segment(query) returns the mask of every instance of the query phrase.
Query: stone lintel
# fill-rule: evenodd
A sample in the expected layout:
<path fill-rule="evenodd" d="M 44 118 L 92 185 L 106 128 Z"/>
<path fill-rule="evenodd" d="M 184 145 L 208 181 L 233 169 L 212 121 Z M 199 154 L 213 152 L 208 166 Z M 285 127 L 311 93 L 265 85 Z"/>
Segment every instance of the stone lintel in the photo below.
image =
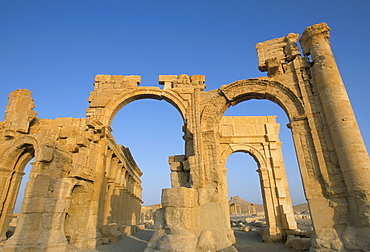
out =
<path fill-rule="evenodd" d="M 164 85 L 164 89 L 179 88 L 188 85 L 195 86 L 199 86 L 203 87 L 200 89 L 204 90 L 205 86 L 204 84 L 205 82 L 205 75 L 194 75 L 190 76 L 186 74 L 182 74 L 178 75 L 159 75 L 158 79 L 159 85 Z"/>
<path fill-rule="evenodd" d="M 117 84 L 109 87 L 110 88 L 134 87 L 137 87 L 141 82 L 141 76 L 135 75 L 96 75 L 95 78 L 95 84 L 94 82 L 95 88 L 101 88 L 100 84 Z"/>

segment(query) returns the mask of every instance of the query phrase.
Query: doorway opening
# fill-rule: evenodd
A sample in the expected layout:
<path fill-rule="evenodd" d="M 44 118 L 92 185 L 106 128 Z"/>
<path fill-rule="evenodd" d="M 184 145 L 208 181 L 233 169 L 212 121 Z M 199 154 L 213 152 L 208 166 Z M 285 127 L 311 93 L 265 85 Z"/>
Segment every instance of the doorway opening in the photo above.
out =
<path fill-rule="evenodd" d="M 256 195 L 262 195 L 264 211 L 258 216 L 257 206 L 248 202 L 239 196 L 230 198 L 229 202 L 231 222 L 231 226 L 237 226 L 245 231 L 258 231 L 264 241 L 285 241 L 290 230 L 297 229 L 288 182 L 288 175 L 293 177 L 293 181 L 301 181 L 294 147 L 290 130 L 283 126 L 289 123 L 284 111 L 274 103 L 268 101 L 254 100 L 250 100 L 241 103 L 225 112 L 220 124 L 221 146 L 223 153 L 223 160 L 228 153 L 241 152 L 250 153 L 258 167 L 257 169 L 259 176 L 259 186 L 255 184 L 253 189 L 247 190 Z M 301 183 L 294 189 L 295 193 L 300 191 L 302 195 L 296 194 L 294 200 L 300 202 L 304 201 L 303 187 Z M 229 180 L 230 173 L 229 160 L 227 166 L 228 187 L 229 193 L 233 190 L 233 186 L 239 182 Z M 282 147 L 282 141 L 287 143 L 288 148 Z M 238 180 L 244 181 L 243 176 L 239 175 Z M 287 158 L 290 162 L 284 162 Z M 258 188 L 262 188 L 260 194 Z M 245 181 L 248 185 L 252 183 Z"/>
<path fill-rule="evenodd" d="M 115 116 L 111 126 L 113 135 L 117 143 L 129 148 L 134 159 L 143 174 L 141 178 L 143 191 L 142 196 L 143 203 L 141 209 L 141 222 L 148 222 L 154 225 L 153 215 L 154 211 L 161 207 L 161 194 L 163 188 L 171 188 L 170 175 L 169 157 L 176 155 L 183 154 L 185 146 L 182 129 L 184 122 L 178 110 L 167 102 L 150 99 L 142 99 L 131 102 L 121 109 Z"/>
<path fill-rule="evenodd" d="M 280 124 L 279 138 L 282 143 L 282 153 L 286 171 L 286 173 L 291 193 L 292 202 L 293 206 L 301 204 L 307 204 L 306 198 L 304 192 L 296 154 L 291 131 L 288 127 L 289 120 L 285 112 L 276 104 L 270 101 L 266 100 L 258 100 L 257 99 L 245 101 L 240 103 L 235 106 L 229 108 L 225 111 L 224 116 L 263 116 L 272 115 L 276 116 L 276 122 Z"/>
<path fill-rule="evenodd" d="M 1 197 L 4 198 L 4 203 L 1 207 L 0 222 L 2 229 L 0 234 L 1 236 L 0 240 L 4 241 L 10 238 L 14 233 L 17 226 L 18 220 L 19 215 L 21 211 L 21 207 L 24 197 L 26 185 L 29 180 L 32 167 L 35 150 L 31 144 L 25 144 L 18 148 L 15 153 L 11 154 L 9 158 L 9 167 L 12 170 L 4 171 L 8 177 L 6 180 L 5 186 L 0 190 Z"/>

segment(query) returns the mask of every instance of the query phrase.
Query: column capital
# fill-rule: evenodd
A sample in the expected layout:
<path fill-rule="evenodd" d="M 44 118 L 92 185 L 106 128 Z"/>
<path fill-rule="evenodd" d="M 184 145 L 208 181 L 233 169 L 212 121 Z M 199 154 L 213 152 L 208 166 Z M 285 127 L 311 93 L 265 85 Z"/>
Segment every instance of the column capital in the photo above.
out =
<path fill-rule="evenodd" d="M 329 44 L 330 33 L 330 29 L 327 24 L 323 22 L 323 23 L 316 24 L 306 28 L 303 33 L 299 41 L 303 50 L 304 55 L 309 55 L 311 47 L 319 43 L 324 43 L 322 42 Z"/>

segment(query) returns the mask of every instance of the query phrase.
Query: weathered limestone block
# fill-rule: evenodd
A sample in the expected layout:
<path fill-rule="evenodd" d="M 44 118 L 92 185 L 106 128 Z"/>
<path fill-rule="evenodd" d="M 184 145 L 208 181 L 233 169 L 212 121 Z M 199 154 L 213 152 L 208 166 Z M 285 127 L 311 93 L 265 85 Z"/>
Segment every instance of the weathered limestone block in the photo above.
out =
<path fill-rule="evenodd" d="M 117 241 L 121 235 L 121 233 L 118 229 L 118 227 L 116 223 L 111 223 L 107 226 L 109 226 L 108 233 L 109 241 L 112 242 Z"/>
<path fill-rule="evenodd" d="M 123 226 L 119 228 L 119 231 L 126 236 L 129 236 L 135 233 L 133 226 L 129 225 L 123 225 Z"/>
<path fill-rule="evenodd" d="M 216 235 L 214 234 L 218 232 L 216 230 L 212 230 L 204 229 L 206 230 L 202 230 L 198 240 L 197 247 L 198 249 L 203 250 L 205 251 L 214 249 L 218 247 L 216 237 L 220 235 Z"/>
<path fill-rule="evenodd" d="M 169 207 L 168 207 L 164 207 L 164 213 L 165 223 L 166 227 L 170 228 L 172 233 L 173 232 L 178 232 L 184 230 L 184 229 L 189 230 L 192 228 L 192 209 L 190 208 Z"/>
<path fill-rule="evenodd" d="M 343 248 L 343 244 L 338 235 L 333 228 L 329 227 L 325 227 L 327 228 L 322 228 L 314 233 L 317 235 L 313 237 L 312 246 L 315 250 L 313 251 L 320 251 L 320 249 L 324 249 L 335 251 L 341 251 Z"/>
<path fill-rule="evenodd" d="M 199 188 L 197 189 L 198 195 L 198 204 L 201 206 L 206 204 L 210 202 L 219 202 L 220 200 L 220 195 L 217 194 L 217 190 L 214 188 Z"/>
<path fill-rule="evenodd" d="M 193 251 L 197 251 L 196 247 L 197 245 L 197 236 L 191 232 L 185 232 L 187 233 L 182 232 L 181 234 L 173 234 L 164 236 L 160 239 L 158 243 L 158 247 L 159 251 L 167 251 L 178 252 Z"/>
<path fill-rule="evenodd" d="M 342 235 L 344 242 L 346 248 L 350 250 L 356 250 L 360 251 L 364 248 L 370 248 L 370 228 L 365 227 L 361 228 L 360 228 L 353 226 L 347 226 L 345 230 L 343 231 Z"/>
<path fill-rule="evenodd" d="M 136 87 L 141 84 L 141 76 L 127 75 L 129 76 L 119 75 L 96 75 L 95 77 L 95 81 L 94 86 L 96 87 L 96 91 L 104 89 L 115 88 Z"/>
<path fill-rule="evenodd" d="M 173 88 L 173 82 L 177 79 L 177 75 L 159 75 L 158 77 L 158 81 L 159 85 L 164 85 L 164 90 Z"/>
<path fill-rule="evenodd" d="M 39 248 L 41 250 L 47 248 L 47 250 L 52 251 L 54 246 L 59 249 L 67 248 L 66 247 L 67 243 L 66 242 L 65 237 L 60 229 L 50 229 L 52 230 L 45 229 L 42 233 L 38 238 L 35 243 Z M 45 244 L 49 244 L 46 247 Z"/>
<path fill-rule="evenodd" d="M 170 166 L 171 174 L 170 173 L 171 184 L 173 188 L 178 187 L 190 187 L 190 174 L 187 168 L 188 164 L 188 162 L 186 162 L 186 156 L 184 155 L 178 155 L 176 156 L 170 156 L 168 161 Z"/>
<path fill-rule="evenodd" d="M 194 189 L 192 188 L 179 187 L 177 188 L 171 188 L 163 189 L 162 192 L 162 205 L 164 208 L 167 207 L 175 207 L 186 208 L 190 208 L 194 206 Z"/>
<path fill-rule="evenodd" d="M 110 240 L 109 237 L 102 237 L 102 244 L 108 244 Z"/>
<path fill-rule="evenodd" d="M 5 130 L 18 132 L 23 133 L 28 133 L 29 131 L 30 122 L 36 117 L 37 113 L 33 111 L 34 105 L 33 99 L 31 97 L 31 92 L 26 89 L 19 89 L 12 92 L 9 96 L 8 100 L 8 104 L 6 107 L 4 122 L 5 122 Z"/>
<path fill-rule="evenodd" d="M 203 75 L 193 75 L 189 77 L 189 76 L 185 74 L 180 74 L 182 75 L 159 75 L 158 81 L 160 85 L 164 85 L 164 90 L 166 90 L 176 88 L 176 89 L 193 87 L 194 88 L 199 88 L 200 90 L 204 90 L 205 88 L 205 84 L 204 86 L 205 80 L 205 76 Z"/>
<path fill-rule="evenodd" d="M 298 236 L 290 235 L 287 237 L 286 246 L 286 247 L 291 248 L 298 251 L 307 251 L 310 249 L 311 245 L 311 238 L 302 237 Z"/>
<path fill-rule="evenodd" d="M 270 40 L 265 42 L 257 43 L 256 47 L 258 56 L 259 65 L 258 67 L 260 71 L 268 71 L 268 75 L 271 77 L 279 74 L 283 74 L 285 69 L 284 65 L 288 62 L 292 61 L 296 56 L 300 55 L 297 44 L 296 43 L 298 39 L 299 35 L 297 34 L 291 33 L 286 36 L 282 38 L 278 38 Z"/>
<path fill-rule="evenodd" d="M 193 75 L 191 76 L 190 77 L 191 82 L 193 85 L 195 85 L 193 84 L 198 85 L 196 84 L 201 85 L 205 83 L 205 75 Z"/>
<path fill-rule="evenodd" d="M 42 198 L 46 198 L 46 197 L 48 193 L 49 185 L 51 181 L 50 177 L 47 175 L 39 174 L 34 178 L 33 178 L 29 181 L 28 182 L 24 193 L 24 197 L 26 198 L 37 197 Z"/>
<path fill-rule="evenodd" d="M 90 104 L 89 108 L 103 108 L 112 100 L 114 96 L 117 96 L 117 90 L 128 88 L 135 88 L 140 84 L 141 80 L 141 76 L 134 76 L 112 75 L 97 75 L 95 78 L 94 91 L 90 93 L 88 100 Z"/>
<path fill-rule="evenodd" d="M 45 145 L 43 146 L 42 146 L 40 150 L 38 155 L 37 156 L 38 158 L 34 161 L 45 162 L 50 162 L 52 160 L 53 156 L 54 148 L 50 146 Z"/>
<path fill-rule="evenodd" d="M 81 135 L 79 136 L 77 136 L 76 139 L 76 144 L 80 146 L 81 147 L 87 147 L 89 142 L 85 136 Z"/>

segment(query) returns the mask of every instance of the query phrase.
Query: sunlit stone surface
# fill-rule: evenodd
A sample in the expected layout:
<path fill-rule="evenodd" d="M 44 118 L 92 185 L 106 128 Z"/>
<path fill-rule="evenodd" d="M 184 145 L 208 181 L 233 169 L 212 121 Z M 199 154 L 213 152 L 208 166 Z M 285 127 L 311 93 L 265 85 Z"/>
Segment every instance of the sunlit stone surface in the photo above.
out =
<path fill-rule="evenodd" d="M 268 241 L 283 240 L 288 236 L 297 233 L 288 190 L 278 135 L 279 126 L 273 117 L 222 117 L 227 108 L 249 99 L 269 99 L 284 109 L 289 119 L 301 174 L 314 228 L 311 244 L 311 251 L 367 251 L 370 246 L 370 164 L 367 152 L 329 44 L 329 27 L 322 23 L 307 28 L 299 39 L 304 56 L 299 53 L 297 42 L 299 34 L 292 34 L 257 44 L 259 70 L 268 72 L 268 77 L 240 80 L 211 91 L 205 91 L 205 75 L 159 75 L 159 83 L 165 87 L 140 87 L 141 76 L 99 75 L 95 77 L 94 89 L 90 95 L 86 118 L 73 118 L 41 119 L 37 118 L 30 90 L 16 90 L 10 94 L 4 120 L 0 122 L 0 227 L 1 251 L 60 251 L 93 248 L 100 244 L 115 241 L 122 235 L 129 235 L 141 228 L 141 172 L 127 148 L 117 144 L 110 133 L 110 125 L 117 111 L 134 100 L 150 98 L 167 101 L 177 108 L 184 121 L 185 154 L 169 157 L 172 188 L 163 189 L 161 207 L 153 213 L 155 232 L 145 251 L 233 251 L 234 235 L 230 226 L 226 179 L 225 160 L 233 151 L 249 152 L 258 162 L 267 223 L 263 238 Z M 6 234 L 12 217 L 16 197 L 25 165 L 34 158 L 15 232 L 9 239 Z"/>

